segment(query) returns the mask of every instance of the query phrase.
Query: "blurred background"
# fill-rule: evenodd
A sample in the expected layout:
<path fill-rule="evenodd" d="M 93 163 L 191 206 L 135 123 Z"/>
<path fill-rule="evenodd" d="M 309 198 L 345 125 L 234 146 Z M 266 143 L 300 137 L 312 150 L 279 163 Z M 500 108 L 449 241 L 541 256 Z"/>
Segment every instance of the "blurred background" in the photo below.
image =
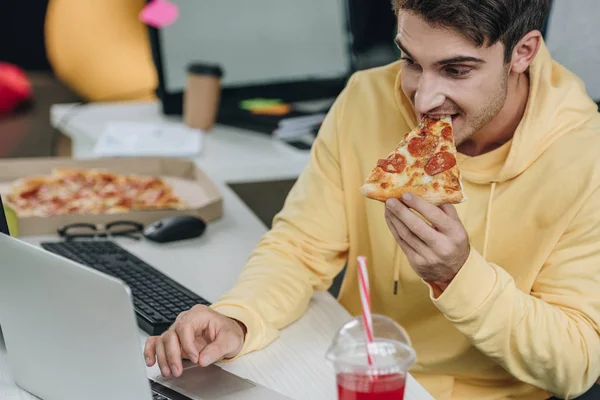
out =
<path fill-rule="evenodd" d="M 56 154 L 58 150 L 68 152 L 68 144 L 61 149 L 50 147 L 63 144 L 60 140 L 53 140 L 54 132 L 50 125 L 49 109 L 52 104 L 79 101 L 106 101 L 141 100 L 153 98 L 159 84 L 151 57 L 151 46 L 146 26 L 138 20 L 138 14 L 145 5 L 145 0 L 107 0 L 100 2 L 85 0 L 0 0 L 0 62 L 9 63 L 25 71 L 32 88 L 31 102 L 23 105 L 11 116 L 0 116 L 0 156 L 42 156 Z M 600 102 L 600 78 L 598 72 L 600 61 L 600 41 L 595 21 L 600 17 L 600 3 L 596 0 L 554 0 L 552 13 L 545 35 L 554 57 L 584 79 L 591 96 Z M 351 70 L 358 70 L 386 64 L 395 60 L 397 53 L 392 41 L 395 33 L 395 20 L 389 0 L 344 0 L 348 29 L 344 38 L 350 43 Z M 323 6 L 313 1 L 314 16 L 308 12 L 298 24 L 307 30 L 316 30 L 313 37 L 320 37 L 325 41 L 333 34 L 326 21 L 311 28 L 315 16 L 322 14 Z M 230 26 L 236 23 L 236 15 L 244 16 L 244 12 L 235 12 L 233 3 L 227 3 L 217 15 L 224 19 L 213 21 L 215 25 Z M 202 18 L 193 14 L 177 25 L 190 36 L 206 34 L 212 27 L 203 28 L 193 24 L 193 20 Z M 192 50 L 184 45 L 182 38 L 172 35 L 166 39 L 174 42 L 163 52 L 169 55 L 175 47 L 187 54 L 195 52 L 201 54 L 203 50 Z M 269 10 L 269 1 L 258 1 L 252 8 L 261 14 L 264 21 L 278 17 Z M 206 14 L 203 10 L 217 3 L 199 1 L 188 10 Z M 228 35 L 221 31 L 205 39 L 217 43 Z M 294 32 L 287 36 L 289 48 L 294 48 Z M 336 85 L 328 95 L 334 96 L 340 87 Z M 320 55 L 316 51 L 314 62 L 318 63 Z M 309 58 L 312 54 L 306 53 L 303 58 Z M 326 0 L 334 5 L 337 0 Z M 7 72 L 0 70 L 0 77 Z M 238 51 L 229 47 L 226 51 Z M 255 36 L 247 35 L 253 41 Z"/>
<path fill-rule="evenodd" d="M 32 87 L 33 94 L 31 103 L 25 104 L 9 116 L 0 116 L 0 157 L 15 156 L 46 156 L 69 151 L 66 143 L 60 149 L 50 147 L 62 144 L 61 140 L 53 141 L 54 132 L 50 125 L 49 109 L 52 104 L 84 101 L 149 99 L 154 96 L 154 86 L 158 85 L 150 56 L 151 51 L 146 28 L 138 19 L 138 14 L 145 4 L 144 0 L 107 0 L 100 2 L 69 0 L 0 0 L 0 61 L 16 66 L 25 72 Z M 363 69 L 393 61 L 397 55 L 392 42 L 395 30 L 394 17 L 388 0 L 350 0 L 347 4 L 349 30 L 347 40 L 351 41 L 355 69 Z M 260 10 L 266 19 L 270 18 L 268 9 Z M 107 93 L 114 87 L 123 88 L 117 93 Z M 311 21 L 299 21 L 307 30 Z M 214 21 L 223 26 L 231 22 L 226 21 Z M 193 35 L 194 25 L 185 27 Z M 9 72 L 0 70 L 0 78 Z M 180 46 L 183 51 L 189 50 Z"/>

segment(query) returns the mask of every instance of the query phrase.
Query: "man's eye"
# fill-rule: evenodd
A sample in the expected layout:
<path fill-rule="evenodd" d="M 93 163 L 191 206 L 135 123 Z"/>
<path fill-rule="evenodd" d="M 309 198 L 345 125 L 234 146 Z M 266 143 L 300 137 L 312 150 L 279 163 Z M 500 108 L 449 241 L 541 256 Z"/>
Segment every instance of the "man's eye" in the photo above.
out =
<path fill-rule="evenodd" d="M 420 66 L 417 64 L 411 59 L 403 57 L 403 58 L 400 59 L 405 63 L 408 68 L 415 69 L 420 69 Z"/>
<path fill-rule="evenodd" d="M 469 75 L 472 69 L 468 68 L 451 67 L 446 69 L 446 71 L 450 76 L 455 77 L 465 77 Z"/>

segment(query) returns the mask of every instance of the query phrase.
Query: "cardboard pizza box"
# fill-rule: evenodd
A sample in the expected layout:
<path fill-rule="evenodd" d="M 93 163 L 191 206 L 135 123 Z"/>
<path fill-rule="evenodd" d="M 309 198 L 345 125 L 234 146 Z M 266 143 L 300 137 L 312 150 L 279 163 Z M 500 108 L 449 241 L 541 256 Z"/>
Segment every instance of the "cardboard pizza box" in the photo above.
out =
<path fill-rule="evenodd" d="M 0 160 L 0 194 L 6 194 L 11 183 L 18 179 L 38 175 L 47 175 L 57 168 L 103 169 L 116 173 L 160 177 L 172 186 L 176 194 L 186 202 L 185 209 L 143 210 L 136 210 L 123 214 L 73 215 L 42 217 L 21 217 L 5 205 L 12 235 L 17 236 L 55 235 L 59 227 L 73 223 L 106 224 L 115 221 L 134 221 L 147 225 L 166 217 L 177 215 L 195 215 L 209 222 L 221 217 L 223 212 L 222 198 L 216 186 L 196 165 L 193 161 L 173 158 L 149 157 L 137 157 L 125 158 L 119 157 L 79 160 L 68 158 L 21 158 Z"/>

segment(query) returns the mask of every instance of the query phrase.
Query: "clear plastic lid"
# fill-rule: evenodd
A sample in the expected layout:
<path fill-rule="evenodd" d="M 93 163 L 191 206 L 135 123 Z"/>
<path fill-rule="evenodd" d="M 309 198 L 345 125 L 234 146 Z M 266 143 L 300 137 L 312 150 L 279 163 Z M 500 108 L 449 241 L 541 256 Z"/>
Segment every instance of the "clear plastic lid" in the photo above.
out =
<path fill-rule="evenodd" d="M 362 316 L 355 317 L 344 325 L 337 333 L 326 355 L 327 359 L 333 363 L 337 372 L 361 373 L 376 374 L 406 373 L 416 360 L 416 354 L 412 346 L 409 336 L 401 326 L 393 320 L 387 317 L 376 314 L 372 316 L 373 324 L 374 342 L 369 345 L 369 352 L 373 360 L 373 364 L 369 365 L 367 354 L 367 347 Z"/>

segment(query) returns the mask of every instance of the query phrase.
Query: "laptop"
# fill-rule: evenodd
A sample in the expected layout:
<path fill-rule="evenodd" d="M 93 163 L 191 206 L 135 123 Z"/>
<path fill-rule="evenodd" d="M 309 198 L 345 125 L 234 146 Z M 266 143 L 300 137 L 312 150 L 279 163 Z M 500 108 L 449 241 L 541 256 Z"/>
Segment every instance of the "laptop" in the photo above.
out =
<path fill-rule="evenodd" d="M 267 388 L 232 374 L 215 365 L 203 368 L 185 361 L 183 375 L 178 378 L 159 376 L 147 378 L 140 334 L 136 322 L 130 290 L 124 282 L 9 236 L 3 208 L 0 200 L 0 322 L 5 342 L 9 365 L 16 384 L 23 389 L 44 400 L 103 400 L 107 399 L 174 400 L 259 400 L 283 400 L 289 398 Z"/>

